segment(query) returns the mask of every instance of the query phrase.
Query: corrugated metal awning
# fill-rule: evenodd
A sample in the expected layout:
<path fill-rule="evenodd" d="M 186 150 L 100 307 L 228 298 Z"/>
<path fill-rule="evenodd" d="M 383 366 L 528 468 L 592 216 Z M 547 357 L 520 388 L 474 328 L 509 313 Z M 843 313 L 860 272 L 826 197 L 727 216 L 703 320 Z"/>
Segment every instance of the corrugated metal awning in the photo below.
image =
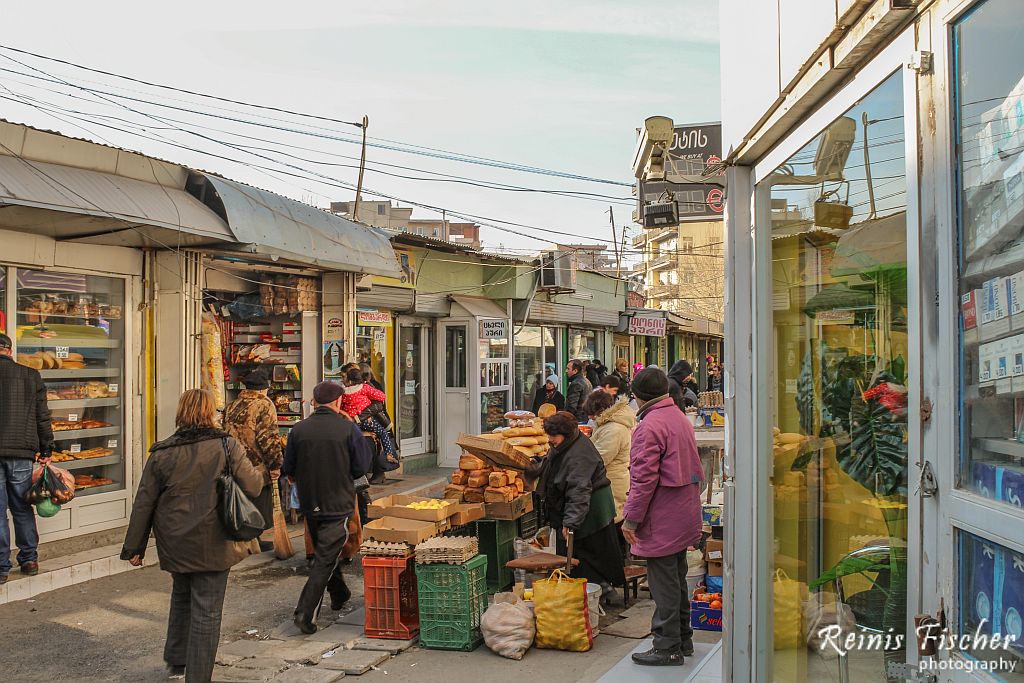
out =
<path fill-rule="evenodd" d="M 356 297 L 358 307 L 365 308 L 371 308 L 387 310 L 395 312 L 404 312 L 412 310 L 415 304 L 415 290 L 410 288 L 392 287 L 375 285 L 368 291 L 358 291 Z"/>
<path fill-rule="evenodd" d="M 447 293 L 416 293 L 413 313 L 420 315 L 438 317 L 448 317 L 451 311 L 451 302 Z"/>
<path fill-rule="evenodd" d="M 59 239 L 120 246 L 166 246 L 171 248 L 236 241 L 224 220 L 186 191 L 175 187 L 93 170 L 0 155 L 0 207 L 10 207 L 0 212 L 0 226 Z"/>
<path fill-rule="evenodd" d="M 364 273 L 397 278 L 401 275 L 395 255 L 387 236 L 379 230 L 358 224 L 330 213 L 280 195 L 205 173 L 202 177 L 216 192 L 217 197 L 204 197 L 205 203 L 222 210 L 235 241 L 245 244 L 248 252 L 280 257 L 329 270 Z M 202 188 L 189 188 L 201 193 Z"/>
<path fill-rule="evenodd" d="M 452 306 L 451 315 L 454 317 L 467 314 L 472 317 L 495 318 L 508 318 L 507 312 L 496 304 L 492 299 L 473 297 L 451 295 Z M 457 310 L 456 306 L 461 307 L 461 311 Z"/>
<path fill-rule="evenodd" d="M 585 307 L 583 310 L 583 323 L 590 325 L 610 327 L 617 327 L 619 322 L 619 311 L 615 311 L 604 309 Z"/>

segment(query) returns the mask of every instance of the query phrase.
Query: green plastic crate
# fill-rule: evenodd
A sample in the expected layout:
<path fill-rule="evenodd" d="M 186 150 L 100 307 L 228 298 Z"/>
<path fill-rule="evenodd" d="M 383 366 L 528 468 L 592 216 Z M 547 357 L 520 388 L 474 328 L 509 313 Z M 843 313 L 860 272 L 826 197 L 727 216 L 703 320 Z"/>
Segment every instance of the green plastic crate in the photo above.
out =
<path fill-rule="evenodd" d="M 475 649 L 483 641 L 480 629 L 480 619 L 487 606 L 488 597 L 486 580 L 488 559 L 485 555 L 479 555 L 463 565 L 431 564 L 418 564 L 416 568 L 419 602 L 420 628 L 420 642 L 425 648 L 469 651 Z"/>
<path fill-rule="evenodd" d="M 494 520 L 484 519 L 477 521 L 476 533 L 479 544 L 479 552 L 487 556 L 487 578 L 488 592 L 493 593 L 506 590 L 512 586 L 514 579 L 514 570 L 508 569 L 505 565 L 514 558 L 514 542 L 517 535 L 518 525 L 516 520 Z"/>
<path fill-rule="evenodd" d="M 473 532 L 481 542 L 481 546 L 486 545 L 491 546 L 500 545 L 513 540 L 517 537 L 518 531 L 518 524 L 517 520 L 505 520 L 481 519 L 474 522 L 475 526 Z"/>

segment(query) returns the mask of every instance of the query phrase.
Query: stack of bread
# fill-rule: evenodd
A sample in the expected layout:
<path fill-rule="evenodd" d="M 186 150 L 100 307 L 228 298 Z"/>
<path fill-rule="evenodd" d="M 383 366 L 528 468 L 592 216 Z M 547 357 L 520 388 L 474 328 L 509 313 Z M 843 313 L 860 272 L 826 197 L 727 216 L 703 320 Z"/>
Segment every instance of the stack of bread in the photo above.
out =
<path fill-rule="evenodd" d="M 487 503 L 510 502 L 527 489 L 521 472 L 513 469 L 504 469 L 491 466 L 484 460 L 472 454 L 465 453 L 460 457 L 459 470 L 452 474 L 451 484 L 446 487 L 444 497 L 450 500 L 457 500 L 469 503 Z"/>
<path fill-rule="evenodd" d="M 546 454 L 549 449 L 549 438 L 543 430 L 543 419 L 528 411 L 511 411 L 504 415 L 509 422 L 510 426 L 497 428 L 492 434 L 499 436 L 508 444 L 527 457 L 542 456 Z"/>

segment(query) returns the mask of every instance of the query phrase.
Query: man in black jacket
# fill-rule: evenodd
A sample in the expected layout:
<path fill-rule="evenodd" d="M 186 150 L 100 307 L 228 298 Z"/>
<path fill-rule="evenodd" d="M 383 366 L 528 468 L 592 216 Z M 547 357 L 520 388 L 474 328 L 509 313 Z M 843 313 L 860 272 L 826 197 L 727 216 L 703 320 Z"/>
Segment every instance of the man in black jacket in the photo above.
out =
<path fill-rule="evenodd" d="M 10 539 L 7 520 L 8 507 L 14 524 L 15 540 L 19 550 L 17 559 L 22 573 L 32 576 L 38 573 L 38 536 L 33 509 L 24 498 L 32 483 L 33 462 L 39 452 L 41 462 L 47 464 L 53 447 L 53 438 L 45 386 L 38 371 L 13 362 L 11 338 L 0 333 L 0 585 L 6 583 L 12 567 L 10 560 Z"/>
<path fill-rule="evenodd" d="M 340 401 L 345 388 L 332 382 L 322 382 L 314 388 L 313 398 L 317 407 L 313 414 L 293 427 L 287 441 L 281 475 L 292 477 L 297 487 L 300 509 L 306 517 L 315 552 L 314 561 L 307 581 L 299 598 L 294 617 L 295 624 L 303 633 L 312 634 L 318 629 L 315 623 L 322 602 L 325 588 L 330 593 L 332 610 L 340 609 L 351 595 L 341 573 L 340 555 L 348 536 L 348 520 L 355 511 L 356 495 L 354 481 L 370 471 L 373 454 L 365 438 L 355 424 L 342 413 Z"/>
<path fill-rule="evenodd" d="M 574 414 L 579 422 L 587 418 L 583 412 L 583 404 L 593 390 L 593 386 L 584 373 L 584 367 L 582 361 L 574 359 L 567 364 L 566 371 L 569 382 L 566 394 L 565 405 L 565 410 Z"/>
<path fill-rule="evenodd" d="M 667 374 L 669 381 L 670 395 L 679 409 L 685 411 L 686 407 L 696 406 L 698 402 L 698 395 L 692 390 L 693 374 L 692 366 L 683 358 L 674 363 Z"/>

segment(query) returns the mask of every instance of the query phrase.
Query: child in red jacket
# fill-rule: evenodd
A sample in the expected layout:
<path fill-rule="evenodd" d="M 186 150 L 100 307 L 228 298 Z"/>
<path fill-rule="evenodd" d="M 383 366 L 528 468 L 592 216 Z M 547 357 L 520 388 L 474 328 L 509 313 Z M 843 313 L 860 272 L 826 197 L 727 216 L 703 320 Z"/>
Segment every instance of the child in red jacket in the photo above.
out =
<path fill-rule="evenodd" d="M 371 431 L 377 435 L 386 463 L 383 469 L 389 471 L 396 468 L 399 463 L 398 454 L 390 431 L 374 417 L 368 414 L 360 417 L 374 401 L 384 403 L 387 396 L 381 391 L 364 382 L 362 370 L 358 367 L 353 367 L 346 374 L 347 385 L 342 396 L 342 409 L 355 420 L 364 431 Z"/>

